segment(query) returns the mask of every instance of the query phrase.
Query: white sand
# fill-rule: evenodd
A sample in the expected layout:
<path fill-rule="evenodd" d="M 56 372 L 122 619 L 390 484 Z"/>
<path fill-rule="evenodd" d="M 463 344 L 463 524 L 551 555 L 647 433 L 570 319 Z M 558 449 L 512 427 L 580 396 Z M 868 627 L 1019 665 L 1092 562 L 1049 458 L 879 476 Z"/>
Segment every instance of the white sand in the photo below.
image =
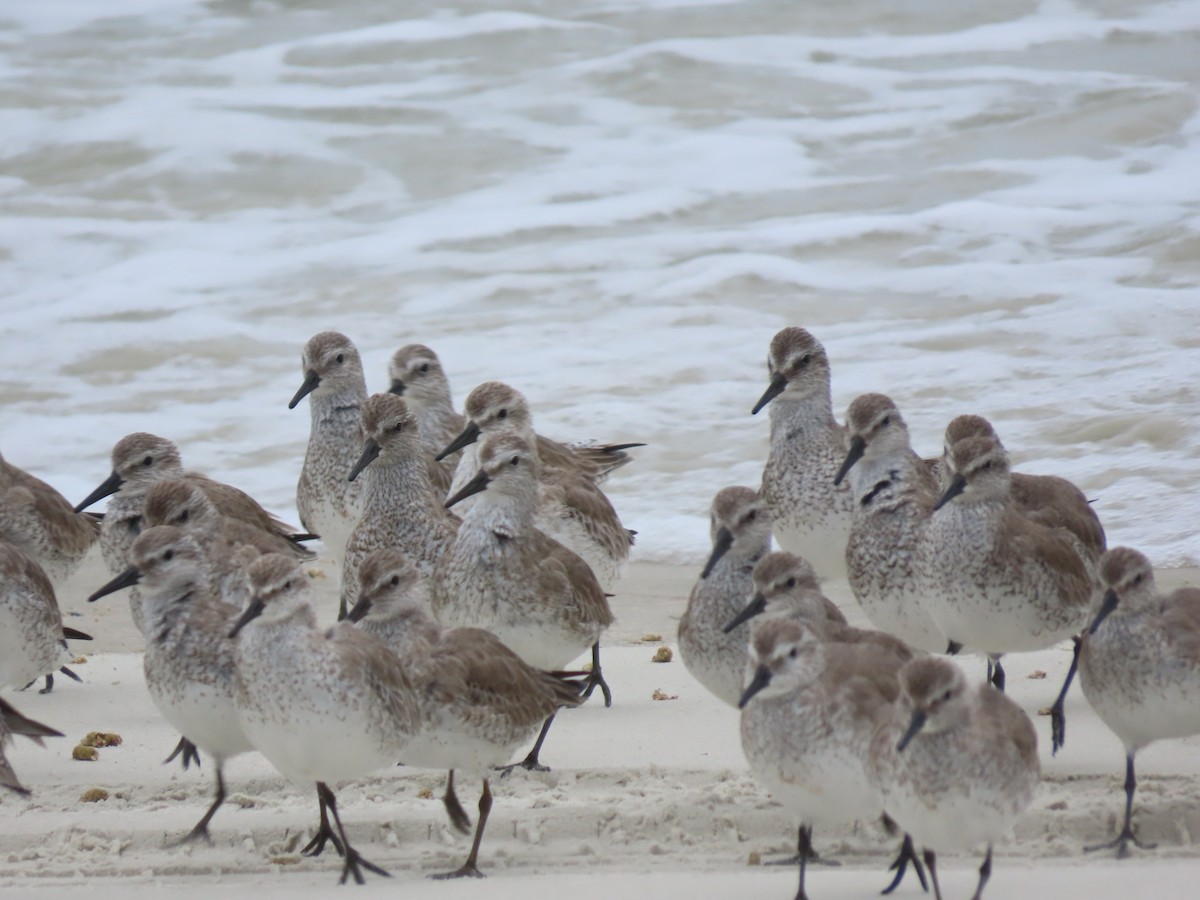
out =
<path fill-rule="evenodd" d="M 659 644 L 670 645 L 696 569 L 634 563 L 614 604 L 619 617 L 603 659 L 616 701 L 610 710 L 595 701 L 560 716 L 542 755 L 553 772 L 494 781 L 495 804 L 479 860 L 487 882 L 431 882 L 423 876 L 459 866 L 470 841 L 448 829 L 440 800 L 442 773 L 399 769 L 344 786 L 338 795 L 344 820 L 362 854 L 393 872 L 392 881 L 373 877 L 366 889 L 411 897 L 608 898 L 624 893 L 661 897 L 792 897 L 796 884 L 792 867 L 747 867 L 751 851 L 770 856 L 790 851 L 795 835 L 787 816 L 749 776 L 739 746 L 736 712 L 719 704 L 692 680 L 679 660 L 663 665 L 649 661 Z M 22 711 L 68 733 L 42 750 L 22 739 L 9 756 L 33 798 L 0 795 L 0 891 L 42 896 L 135 896 L 167 887 L 188 896 L 220 887 L 236 897 L 328 892 L 341 868 L 331 850 L 315 861 L 297 855 L 317 817 L 313 791 L 284 782 L 259 756 L 241 756 L 226 767 L 231 799 L 213 821 L 214 844 L 168 849 L 166 841 L 184 834 L 205 810 L 213 786 L 210 763 L 198 773 L 160 764 L 178 738 L 159 718 L 143 687 L 137 637 L 120 593 L 89 606 L 69 589 L 63 607 L 83 614 L 67 620 L 98 638 L 86 663 L 78 666 L 84 685 L 60 679 L 49 697 L 30 691 L 10 697 Z M 1039 795 L 1011 838 L 999 846 L 988 898 L 1051 896 L 1102 898 L 1195 896 L 1200 831 L 1200 739 L 1165 742 L 1141 753 L 1135 827 L 1160 848 L 1121 862 L 1082 853 L 1081 845 L 1113 836 L 1122 808 L 1122 748 L 1092 714 L 1076 686 L 1068 703 L 1067 748 L 1051 759 L 1048 718 L 1036 718 L 1045 778 Z M 870 897 L 888 882 L 884 866 L 896 847 L 873 822 L 816 835 L 818 850 L 844 865 L 812 869 L 808 891 L 813 898 Z M 1010 693 L 1032 714 L 1053 701 L 1070 659 L 1064 647 L 1008 659 Z M 979 859 L 961 855 L 940 862 L 947 897 L 969 896 Z M 90 763 L 71 760 L 71 748 L 89 730 L 116 731 L 125 741 Z M 319 579 L 323 614 L 332 617 L 334 578 Z M 95 563 L 76 582 L 91 589 L 107 578 Z M 1161 573 L 1164 585 L 1197 580 L 1196 571 Z M 92 786 L 108 790 L 109 800 L 88 804 L 78 798 Z M 477 785 L 462 782 L 459 795 L 473 814 Z M 828 588 L 838 603 L 850 602 L 844 587 Z M 968 667 L 982 678 L 982 663 L 967 659 Z M 678 699 L 652 700 L 657 689 Z M 911 880 L 897 896 L 918 892 Z M 650 633 L 665 640 L 641 642 Z"/>

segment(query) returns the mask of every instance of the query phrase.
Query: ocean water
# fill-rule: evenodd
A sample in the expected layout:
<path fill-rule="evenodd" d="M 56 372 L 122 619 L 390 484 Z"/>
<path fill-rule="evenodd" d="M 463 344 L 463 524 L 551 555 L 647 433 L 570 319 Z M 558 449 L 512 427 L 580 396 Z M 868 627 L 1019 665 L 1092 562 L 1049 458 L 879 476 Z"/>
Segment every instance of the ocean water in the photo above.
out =
<path fill-rule="evenodd" d="M 0 11 L 0 450 L 78 499 L 108 474 L 111 444 L 131 430 L 157 431 L 178 441 L 186 464 L 234 482 L 291 516 L 309 416 L 285 405 L 300 383 L 299 348 L 317 330 L 349 333 L 363 352 L 372 390 L 386 387 L 386 358 L 402 343 L 425 342 L 439 352 L 460 401 L 481 380 L 507 380 L 529 396 L 539 430 L 556 437 L 648 442 L 608 486 L 645 559 L 697 562 L 707 553 L 707 505 L 722 485 L 757 484 L 766 452 L 767 419 L 748 412 L 766 384 L 765 353 L 772 334 L 787 323 L 808 326 L 829 348 L 838 414 L 862 391 L 886 391 L 902 406 L 920 452 L 938 452 L 945 422 L 963 411 L 991 417 L 1021 470 L 1070 476 L 1093 498 L 1113 543 L 1138 545 L 1160 564 L 1200 563 L 1196 488 L 1200 457 L 1200 3 L 878 0 L 841 4 L 675 0 L 545 0 L 527 3 L 197 0 L 10 1 Z"/>

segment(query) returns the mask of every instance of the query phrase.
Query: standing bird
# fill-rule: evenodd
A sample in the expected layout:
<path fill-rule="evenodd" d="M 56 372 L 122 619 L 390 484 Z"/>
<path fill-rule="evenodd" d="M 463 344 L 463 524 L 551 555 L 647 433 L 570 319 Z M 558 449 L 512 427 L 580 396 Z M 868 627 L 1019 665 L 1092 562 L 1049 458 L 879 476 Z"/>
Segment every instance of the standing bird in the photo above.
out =
<path fill-rule="evenodd" d="M 486 439 L 481 448 L 479 473 L 446 504 L 452 506 L 465 496 L 481 494 L 479 502 L 466 513 L 451 549 L 434 569 L 431 597 L 434 614 L 446 625 L 482 628 L 494 634 L 525 662 L 537 669 L 557 671 L 591 646 L 593 667 L 585 696 L 598 685 L 610 705 L 612 696 L 603 678 L 599 658 L 599 637 L 614 620 L 605 594 L 585 560 L 539 530 L 534 522 L 537 493 L 537 457 L 530 443 L 513 435 Z M 538 753 L 550 723 L 550 718 L 523 765 L 528 768 L 538 767 Z"/>
<path fill-rule="evenodd" d="M 11 741 L 13 735 L 22 735 L 28 737 L 39 746 L 44 746 L 41 737 L 61 737 L 63 733 L 24 716 L 5 700 L 0 699 L 0 785 L 20 795 L 28 796 L 31 792 L 20 783 L 5 754 L 6 747 Z"/>
<path fill-rule="evenodd" d="M 927 464 L 911 448 L 907 426 L 892 399 L 874 392 L 854 399 L 848 410 L 849 450 L 834 482 L 848 476 L 855 505 L 846 550 L 846 562 L 851 589 L 873 627 L 900 638 L 912 647 L 929 652 L 944 652 L 948 643 L 923 605 L 917 570 L 918 553 L 938 495 L 937 483 Z"/>
<path fill-rule="evenodd" d="M 991 438 L 968 438 L 955 444 L 950 453 L 956 474 L 936 504 L 921 547 L 918 565 L 924 606 L 947 640 L 987 652 L 994 667 L 992 682 L 1003 691 L 1004 674 L 998 660 L 1002 653 L 1045 649 L 1077 633 L 1086 624 L 1090 591 L 1089 575 L 1073 546 L 1058 530 L 1040 525 L 1017 509 L 1010 492 L 1011 477 L 1007 455 L 1001 445 Z"/>
<path fill-rule="evenodd" d="M 742 693 L 745 669 L 748 660 L 749 626 L 745 624 L 727 632 L 723 628 L 742 609 L 753 590 L 752 572 L 755 565 L 770 549 L 771 533 L 769 515 L 757 491 L 747 487 L 732 486 L 721 489 L 713 499 L 710 516 L 711 554 L 691 592 L 688 604 L 678 624 L 678 644 L 681 657 L 689 672 L 711 693 L 727 704 L 736 707 Z"/>
<path fill-rule="evenodd" d="M 443 628 L 434 620 L 415 570 L 398 550 L 386 549 L 369 554 L 359 569 L 360 589 L 349 619 L 377 637 L 405 661 L 421 700 L 422 729 L 405 748 L 404 764 L 450 769 L 444 802 L 453 823 L 463 831 L 469 822 L 453 791 L 454 770 L 463 770 L 482 778 L 483 788 L 479 803 L 479 817 L 469 857 L 461 868 L 434 878 L 483 877 L 477 866 L 480 843 L 492 803 L 488 772 L 509 761 L 518 748 L 535 736 L 545 720 L 560 708 L 577 706 L 581 701 L 578 680 L 537 670 L 524 662 L 491 633 L 475 628 Z"/>
<path fill-rule="evenodd" d="M 751 574 L 752 590 L 749 602 L 724 626 L 727 634 L 744 623 L 765 613 L 802 620 L 824 638 L 830 637 L 831 629 L 850 629 L 845 617 L 837 606 L 823 594 L 815 571 L 808 561 L 796 555 L 782 551 L 775 551 L 767 554 L 756 563 Z"/>
<path fill-rule="evenodd" d="M 226 797 L 223 766 L 230 757 L 254 749 L 240 727 L 234 705 L 234 645 L 226 637 L 241 612 L 239 608 L 222 601 L 209 582 L 207 557 L 194 536 L 166 524 L 150 527 L 135 540 L 130 552 L 131 564 L 128 570 L 90 596 L 91 601 L 138 580 L 143 585 L 142 608 L 147 637 L 143 663 L 147 691 L 161 714 L 192 746 L 208 753 L 216 762 L 216 795 L 209 809 L 180 843 L 201 839 L 211 841 L 207 827 Z"/>
<path fill-rule="evenodd" d="M 1006 832 L 1029 805 L 1041 775 L 1033 724 L 1016 703 L 990 685 L 969 686 L 961 670 L 947 658 L 925 657 L 910 661 L 899 673 L 901 696 L 877 730 L 872 743 L 872 773 L 883 792 L 885 810 L 924 850 L 924 859 L 934 885 L 936 900 L 942 897 L 936 871 L 936 853 L 966 850 L 986 841 L 988 847 L 973 900 L 979 900 L 991 873 L 992 843 Z"/>
<path fill-rule="evenodd" d="M 1127 856 L 1129 843 L 1146 850 L 1154 847 L 1135 838 L 1131 824 L 1133 799 L 1136 788 L 1134 760 L 1138 750 L 1157 740 L 1200 734 L 1200 588 L 1185 587 L 1163 595 L 1156 588 L 1152 565 L 1143 554 L 1125 546 L 1106 551 L 1099 566 L 1103 588 L 1092 623 L 1077 645 L 1075 660 L 1052 713 L 1054 751 L 1062 746 L 1065 734 L 1064 700 L 1077 664 L 1085 697 L 1106 726 L 1122 741 L 1126 752 L 1125 806 L 1123 829 L 1114 840 L 1084 849 L 1088 851 L 1117 847 L 1117 859 Z"/>
<path fill-rule="evenodd" d="M 420 698 L 404 664 L 380 640 L 345 621 L 326 629 L 319 627 L 309 600 L 308 579 L 290 558 L 271 553 L 252 562 L 248 571 L 253 599 L 228 636 L 235 639 L 235 704 L 240 725 L 253 746 L 280 772 L 295 782 L 315 784 L 321 811 L 321 828 L 306 852 L 318 855 L 328 839 L 344 855 L 341 882 L 352 876 L 359 885 L 365 882 L 362 869 L 386 876 L 387 872 L 363 858 L 350 844 L 338 812 L 332 785 L 393 766 L 404 757 L 407 745 L 421 730 Z"/>
<path fill-rule="evenodd" d="M 245 582 L 245 566 L 255 557 L 268 553 L 281 553 L 297 560 L 312 560 L 316 554 L 278 534 L 222 514 L 200 488 L 184 479 L 168 479 L 157 482 L 147 493 L 144 508 L 144 525 L 147 529 L 162 525 L 173 526 L 195 537 L 211 588 L 228 603 L 239 609 L 249 597 Z"/>
<path fill-rule="evenodd" d="M 454 408 L 448 379 L 438 357 L 429 347 L 421 344 L 408 344 L 397 350 L 389 362 L 388 372 L 390 381 L 389 392 L 403 397 L 417 419 L 422 442 L 429 456 L 434 456 L 451 442 L 466 426 L 466 419 Z M 460 453 L 456 452 L 442 459 L 441 466 L 444 470 L 444 479 L 436 481 L 443 495 L 448 491 Z"/>
<path fill-rule="evenodd" d="M 518 429 L 533 428 L 531 415 L 527 400 L 519 391 L 503 383 L 492 381 L 478 385 L 468 396 L 464 405 L 466 423 L 460 433 L 436 457 L 440 460 L 463 450 L 450 490 L 453 495 L 478 471 L 478 441 L 483 436 L 512 432 Z M 573 472 L 599 484 L 614 470 L 632 461 L 626 450 L 644 445 L 637 443 L 613 444 L 566 444 L 535 434 L 536 449 L 541 465 L 548 470 L 562 469 Z"/>
<path fill-rule="evenodd" d="M 287 406 L 292 410 L 307 395 L 310 403 L 311 429 L 297 490 L 296 503 L 303 527 L 320 536 L 330 554 L 341 562 L 347 541 L 361 513 L 361 485 L 347 480 L 347 476 L 362 450 L 361 409 L 367 398 L 365 378 L 359 353 L 350 338 L 336 332 L 321 332 L 309 339 L 302 352 L 303 382 Z"/>
<path fill-rule="evenodd" d="M 365 438 L 360 455 L 346 476 L 353 481 L 363 475 L 362 513 L 348 540 L 343 558 L 339 617 L 344 617 L 351 604 L 358 585 L 357 569 L 369 553 L 387 547 L 399 548 L 410 558 L 424 578 L 428 577 L 453 543 L 458 526 L 458 518 L 448 512 L 430 480 L 429 458 L 423 449 L 416 418 L 401 397 L 388 393 L 374 394 L 364 403 L 362 421 Z"/>
<path fill-rule="evenodd" d="M 144 526 L 143 511 L 146 494 L 156 482 L 170 478 L 183 478 L 202 490 L 223 514 L 296 541 L 305 539 L 308 535 L 296 534 L 293 528 L 267 512 L 250 496 L 236 487 L 215 480 L 201 473 L 183 468 L 178 447 L 170 440 L 153 434 L 138 432 L 125 436 L 115 444 L 112 453 L 112 473 L 74 509 L 79 511 L 112 494 L 101 525 L 100 546 L 106 565 L 113 575 L 123 572 L 129 564 L 128 550 Z M 144 632 L 141 620 L 139 597 L 135 589 L 130 596 L 131 611 L 137 627 Z"/>
<path fill-rule="evenodd" d="M 1099 518 L 1082 491 L 1067 479 L 1050 475 L 1036 475 L 1012 472 L 1010 489 L 1015 506 L 1033 520 L 1046 527 L 1061 529 L 1072 543 L 1094 580 L 1100 558 L 1106 549 L 1106 536 Z M 941 491 L 949 487 L 956 473 L 951 448 L 960 440 L 970 437 L 991 438 L 1001 443 L 988 419 L 977 415 L 959 415 L 948 424 L 945 432 L 943 456 L 932 466 Z"/>
<path fill-rule="evenodd" d="M 761 493 L 769 508 L 777 543 L 784 550 L 807 558 L 824 578 L 846 578 L 845 550 L 852 520 L 852 498 L 848 486 L 833 483 L 848 450 L 845 428 L 835 420 L 832 410 L 829 361 L 823 346 L 804 328 L 788 327 L 774 335 L 768 357 L 769 385 L 751 412 L 756 414 L 770 403 L 770 452 L 763 472 Z"/>
<path fill-rule="evenodd" d="M 466 407 L 470 423 L 465 434 L 472 434 L 472 442 L 463 452 L 451 490 L 457 497 L 478 469 L 475 438 L 514 435 L 528 442 L 537 455 L 538 499 L 536 510 L 536 526 L 585 559 L 607 593 L 613 591 L 634 543 L 634 533 L 624 527 L 611 503 L 596 483 L 595 460 L 581 456 L 574 449 L 535 435 L 527 400 L 519 391 L 498 382 L 489 382 L 476 388 L 468 397 Z M 458 502 L 464 514 L 476 501 L 466 497 Z M 622 451 L 618 465 L 630 461 Z"/>
<path fill-rule="evenodd" d="M 53 690 L 53 672 L 57 670 L 76 681 L 82 681 L 68 666 L 74 658 L 66 643 L 66 639 L 91 640 L 89 635 L 64 626 L 52 583 L 40 566 L 23 552 L 4 541 L 0 541 L 0 683 L 19 688 L 26 687 L 40 677 L 45 676 L 43 695 Z"/>
<path fill-rule="evenodd" d="M 805 877 L 808 860 L 815 858 L 811 842 L 814 828 L 848 823 L 880 816 L 884 807 L 881 790 L 869 774 L 872 735 L 898 693 L 896 673 L 912 656 L 907 653 L 894 654 L 860 643 L 846 644 L 823 640 L 810 625 L 786 618 L 771 618 L 754 623 L 746 687 L 740 699 L 742 748 L 754 775 L 800 824 L 799 852 L 800 884 L 796 900 L 806 900 Z M 909 861 L 914 862 L 923 883 L 924 879 L 907 837 L 895 865 L 898 875 L 885 894 L 899 884 Z"/>
<path fill-rule="evenodd" d="M 69 503 L 55 488 L 7 461 L 0 454 L 0 538 L 16 546 L 37 562 L 60 590 L 65 582 L 77 569 L 98 538 L 101 523 L 95 517 L 74 511 Z"/>

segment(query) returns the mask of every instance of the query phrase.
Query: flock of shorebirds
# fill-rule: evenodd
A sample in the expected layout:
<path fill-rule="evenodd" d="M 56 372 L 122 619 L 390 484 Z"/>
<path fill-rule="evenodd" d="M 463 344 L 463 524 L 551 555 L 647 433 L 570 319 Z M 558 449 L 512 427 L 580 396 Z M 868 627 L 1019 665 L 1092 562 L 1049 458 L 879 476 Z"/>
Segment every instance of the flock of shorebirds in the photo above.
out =
<path fill-rule="evenodd" d="M 499 381 L 476 386 L 458 414 L 438 356 L 422 344 L 403 347 L 391 358 L 389 391 L 369 396 L 360 357 L 349 337 L 325 331 L 307 341 L 293 407 L 308 398 L 312 428 L 296 494 L 303 532 L 274 517 L 244 492 L 183 467 L 178 448 L 167 438 L 136 432 L 115 443 L 110 477 L 75 508 L 50 486 L 0 458 L 0 683 L 19 688 L 71 669 L 67 640 L 90 637 L 63 625 L 54 594 L 96 543 L 114 577 L 89 600 L 127 588 L 133 620 L 145 637 L 144 672 L 151 699 L 181 738 L 170 758 L 215 760 L 217 796 L 185 840 L 202 838 L 225 797 L 223 761 L 256 750 L 286 777 L 316 787 L 320 823 L 304 854 L 317 856 L 330 843 L 343 860 L 341 880 L 387 873 L 355 851 L 340 820 L 334 786 L 397 764 L 449 770 L 443 802 L 452 825 L 469 834 L 470 818 L 455 794 L 456 770 L 482 779 L 473 843 L 463 867 L 438 877 L 479 876 L 478 852 L 492 803 L 489 776 L 499 768 L 542 768 L 538 755 L 557 710 L 582 704 L 597 688 L 610 705 L 599 642 L 613 619 L 608 602 L 634 541 L 598 484 L 629 459 L 630 444 L 562 444 L 534 433 L 528 402 Z M 1141 846 L 1131 826 L 1135 752 L 1153 740 L 1200 733 L 1200 588 L 1159 593 L 1147 558 L 1131 548 L 1106 549 L 1103 526 L 1081 491 L 1061 478 L 1012 473 L 1004 447 L 985 418 L 963 415 L 948 424 L 943 455 L 926 461 L 913 452 L 900 410 L 883 394 L 864 394 L 850 405 L 845 426 L 833 417 L 827 352 L 808 331 L 789 326 L 774 336 L 768 356 L 769 386 L 752 410 L 770 409 L 770 450 L 760 488 L 724 487 L 712 501 L 712 549 L 679 622 L 678 647 L 688 671 L 717 698 L 741 709 L 741 742 L 753 773 L 797 821 L 801 899 L 814 828 L 880 817 L 904 835 L 889 892 L 911 866 L 940 899 L 935 853 L 987 846 L 975 898 L 991 876 L 992 847 L 1029 805 L 1040 778 L 1036 731 L 1026 714 L 1005 695 L 1001 656 L 1075 640 L 1075 658 L 1051 718 L 1054 750 L 1064 738 L 1063 699 L 1077 670 L 1090 705 L 1127 747 L 1124 828 L 1106 847 Z M 311 602 L 305 543 L 318 537 L 341 566 L 339 622 L 320 626 Z M 27 794 L 1 752 L 11 733 L 39 740 L 58 733 L 0 701 L 0 785 Z M 845 579 L 874 630 L 854 628 L 821 590 L 819 578 Z M 989 680 L 972 686 L 951 657 L 962 650 L 988 655 Z M 103 515 L 83 511 L 108 496 Z M 590 666 L 566 669 L 590 650 Z M 532 742 L 522 763 L 506 764 Z"/>

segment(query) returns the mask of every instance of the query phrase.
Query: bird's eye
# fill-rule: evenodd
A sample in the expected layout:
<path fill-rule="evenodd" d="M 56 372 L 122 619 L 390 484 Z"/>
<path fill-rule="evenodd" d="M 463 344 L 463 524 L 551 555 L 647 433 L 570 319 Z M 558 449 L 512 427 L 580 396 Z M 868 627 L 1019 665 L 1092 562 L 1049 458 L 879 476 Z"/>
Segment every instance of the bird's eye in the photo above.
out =
<path fill-rule="evenodd" d="M 292 581 L 290 579 L 286 581 L 285 582 L 283 586 L 285 590 L 287 590 L 291 589 L 292 585 Z"/>
<path fill-rule="evenodd" d="M 419 371 L 426 374 L 429 370 L 429 363 L 424 363 L 419 367 Z"/>
<path fill-rule="evenodd" d="M 340 364 L 344 363 L 344 358 L 345 358 L 343 353 L 339 353 L 336 357 L 336 363 Z"/>
<path fill-rule="evenodd" d="M 1138 584 L 1142 583 L 1144 576 L 1140 573 L 1134 578 L 1133 583 Z"/>
<path fill-rule="evenodd" d="M 174 555 L 174 551 L 169 549 L 164 552 L 162 557 L 164 561 L 169 561 L 173 559 Z"/>
<path fill-rule="evenodd" d="M 952 696 L 952 690 L 948 689 L 942 694 L 940 699 L 944 702 L 950 700 Z"/>
<path fill-rule="evenodd" d="M 890 416 L 885 416 L 880 425 L 885 427 L 890 424 Z"/>
<path fill-rule="evenodd" d="M 798 656 L 798 648 L 792 647 L 788 654 L 791 659 L 796 659 Z"/>
<path fill-rule="evenodd" d="M 184 510 L 178 517 L 178 521 L 183 522 L 187 522 L 189 519 L 190 513 L 188 510 Z"/>
<path fill-rule="evenodd" d="M 403 421 L 397 423 L 393 428 L 393 432 L 402 432 L 404 425 Z"/>
<path fill-rule="evenodd" d="M 518 455 L 514 455 L 509 462 L 513 466 L 518 466 L 520 458 Z"/>
<path fill-rule="evenodd" d="M 399 575 L 393 575 L 389 582 L 393 586 L 397 586 L 400 581 Z"/>
<path fill-rule="evenodd" d="M 142 465 L 147 467 L 153 465 L 153 457 L 149 455 L 142 460 Z"/>
<path fill-rule="evenodd" d="M 805 354 L 800 361 L 801 365 L 807 365 L 811 360 L 811 354 Z"/>
<path fill-rule="evenodd" d="M 505 419 L 508 415 L 507 409 L 501 409 L 498 413 L 498 418 Z"/>
<path fill-rule="evenodd" d="M 746 521 L 754 521 L 756 518 L 756 510 L 751 510 L 746 517 Z"/>
<path fill-rule="evenodd" d="M 787 588 L 791 588 L 796 586 L 797 582 L 795 577 L 789 577 L 785 583 Z"/>

